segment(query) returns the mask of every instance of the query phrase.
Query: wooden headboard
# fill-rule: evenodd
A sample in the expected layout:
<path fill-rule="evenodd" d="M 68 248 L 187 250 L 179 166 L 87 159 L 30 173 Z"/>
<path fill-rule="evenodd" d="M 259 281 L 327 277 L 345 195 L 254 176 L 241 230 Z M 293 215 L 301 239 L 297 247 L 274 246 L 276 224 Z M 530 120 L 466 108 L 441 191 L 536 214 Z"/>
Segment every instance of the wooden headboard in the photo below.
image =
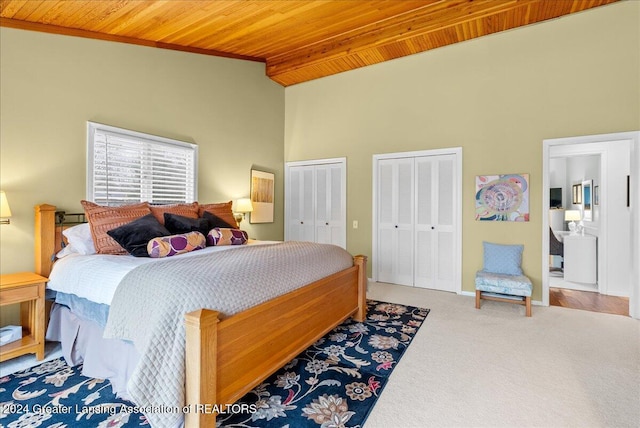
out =
<path fill-rule="evenodd" d="M 62 249 L 64 240 L 62 231 L 67 228 L 85 222 L 84 213 L 74 214 L 70 214 L 63 211 L 57 211 L 55 206 L 47 204 L 35 205 L 35 241 L 34 245 L 35 265 L 35 272 L 43 276 L 48 277 L 51 271 L 55 258 L 56 253 Z"/>
<path fill-rule="evenodd" d="M 56 211 L 56 207 L 48 204 L 35 205 L 35 241 L 34 245 L 35 267 L 35 273 L 48 278 L 53 264 L 53 258 L 56 252 L 56 221 L 55 217 Z"/>

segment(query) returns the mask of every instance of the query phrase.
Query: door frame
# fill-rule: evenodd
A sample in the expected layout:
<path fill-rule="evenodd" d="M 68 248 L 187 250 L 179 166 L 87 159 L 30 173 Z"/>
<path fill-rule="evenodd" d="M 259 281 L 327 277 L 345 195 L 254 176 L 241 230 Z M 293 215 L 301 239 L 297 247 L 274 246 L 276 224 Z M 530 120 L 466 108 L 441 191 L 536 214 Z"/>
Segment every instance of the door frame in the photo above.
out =
<path fill-rule="evenodd" d="M 378 192 L 378 164 L 380 160 L 387 159 L 410 158 L 429 156 L 454 155 L 456 168 L 456 182 L 454 186 L 457 193 L 454 198 L 454 224 L 455 228 L 454 237 L 455 248 L 453 266 L 454 264 L 454 291 L 458 294 L 462 294 L 462 187 L 463 189 L 462 157 L 463 151 L 462 147 L 449 148 L 415 151 L 378 154 L 373 155 L 372 182 L 372 252 L 371 256 L 372 262 L 372 280 L 377 282 L 378 274 L 377 268 L 378 246 L 378 223 L 377 206 L 379 197 Z"/>
<path fill-rule="evenodd" d="M 549 168 L 551 147 L 566 146 L 578 144 L 601 143 L 607 143 L 619 140 L 631 140 L 631 161 L 630 172 L 632 184 L 640 182 L 640 131 L 626 132 L 551 139 L 543 139 L 543 185 L 542 189 L 543 195 L 549 195 Z M 549 260 L 548 256 L 549 250 L 549 220 L 548 216 L 549 208 L 549 198 L 544 196 L 542 201 L 542 276 L 542 305 L 549 306 Z M 632 260 L 640 256 L 640 185 L 632 186 L 630 195 L 631 203 L 631 254 Z M 634 264 L 631 274 L 631 282 L 632 286 L 630 291 L 629 308 L 630 317 L 640 318 L 640 268 Z M 597 152 L 602 155 L 601 160 L 601 180 L 606 178 L 606 153 Z M 606 224 L 601 223 L 603 235 L 600 239 L 606 241 Z M 587 154 L 584 149 L 578 154 Z"/>
<path fill-rule="evenodd" d="M 341 172 L 341 215 L 345 223 L 343 229 L 343 241 L 345 244 L 345 250 L 347 247 L 347 218 L 346 214 L 347 208 L 347 185 L 346 181 L 347 177 L 347 161 L 346 157 L 342 157 L 338 158 L 319 159 L 311 160 L 285 162 L 285 189 L 284 212 L 284 239 L 288 240 L 289 231 L 288 227 L 290 203 L 290 194 L 291 190 L 289 185 L 288 185 L 290 177 L 290 167 L 325 165 L 330 164 L 340 164 Z"/>
<path fill-rule="evenodd" d="M 608 190 L 609 182 L 608 159 L 608 150 L 598 142 L 583 142 L 576 140 L 567 141 L 563 138 L 563 141 L 545 140 L 550 143 L 546 152 L 547 165 L 543 180 L 543 195 L 549 195 L 550 184 L 549 179 L 551 159 L 559 157 L 590 156 L 598 155 L 600 172 L 599 183 L 602 195 L 599 207 L 600 213 L 600 219 L 598 223 L 597 246 L 597 292 L 607 295 L 608 281 L 608 252 L 600 249 L 606 249 L 609 243 L 607 219 L 609 218 Z M 549 221 L 549 198 L 544 196 L 543 201 L 547 209 L 547 215 L 543 217 L 543 227 L 545 220 L 547 223 L 547 245 L 548 249 L 549 235 L 548 231 Z M 542 280 L 547 282 L 547 291 L 546 296 L 548 300 L 549 266 L 549 257 L 542 261 L 547 263 L 547 276 Z M 544 301 L 544 285 L 543 287 L 543 305 Z M 552 156 L 552 151 L 557 152 Z"/>

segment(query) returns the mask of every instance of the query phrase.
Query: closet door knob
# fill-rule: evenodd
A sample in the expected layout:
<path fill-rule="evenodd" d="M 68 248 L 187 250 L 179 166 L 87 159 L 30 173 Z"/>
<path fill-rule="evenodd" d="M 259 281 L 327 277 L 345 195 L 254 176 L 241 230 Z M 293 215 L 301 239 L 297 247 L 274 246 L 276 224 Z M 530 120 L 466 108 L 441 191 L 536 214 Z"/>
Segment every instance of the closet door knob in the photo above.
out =
<path fill-rule="evenodd" d="M 325 223 L 328 227 L 329 223 L 328 222 Z"/>
<path fill-rule="evenodd" d="M 299 223 L 304 224 L 304 222 L 302 221 Z"/>
<path fill-rule="evenodd" d="M 430 228 L 433 230 L 436 228 L 433 226 Z"/>
<path fill-rule="evenodd" d="M 395 228 L 398 228 L 398 225 L 395 225 Z"/>

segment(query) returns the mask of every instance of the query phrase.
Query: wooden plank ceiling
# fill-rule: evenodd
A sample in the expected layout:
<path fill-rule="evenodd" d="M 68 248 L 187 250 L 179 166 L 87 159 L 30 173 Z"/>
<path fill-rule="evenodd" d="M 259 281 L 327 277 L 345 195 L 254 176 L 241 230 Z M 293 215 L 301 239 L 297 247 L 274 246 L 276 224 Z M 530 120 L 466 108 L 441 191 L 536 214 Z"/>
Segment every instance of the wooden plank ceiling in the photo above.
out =
<path fill-rule="evenodd" d="M 0 26 L 85 37 L 265 62 L 267 75 L 276 82 L 287 86 L 428 50 L 611 3 L 619 0 L 383 0 L 373 1 L 351 0 L 307 1 L 287 0 L 276 1 L 256 0 L 233 1 L 208 0 L 0 0 Z"/>

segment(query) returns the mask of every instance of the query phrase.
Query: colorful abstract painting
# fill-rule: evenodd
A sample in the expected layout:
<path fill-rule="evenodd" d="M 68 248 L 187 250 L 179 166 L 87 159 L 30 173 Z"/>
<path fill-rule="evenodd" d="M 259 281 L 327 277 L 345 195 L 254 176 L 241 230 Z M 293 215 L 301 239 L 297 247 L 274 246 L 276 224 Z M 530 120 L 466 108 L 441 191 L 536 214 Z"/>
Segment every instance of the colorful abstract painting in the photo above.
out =
<path fill-rule="evenodd" d="M 476 220 L 483 221 L 510 221 L 525 222 L 529 221 L 529 174 L 508 174 L 506 175 L 488 175 L 476 176 Z"/>

